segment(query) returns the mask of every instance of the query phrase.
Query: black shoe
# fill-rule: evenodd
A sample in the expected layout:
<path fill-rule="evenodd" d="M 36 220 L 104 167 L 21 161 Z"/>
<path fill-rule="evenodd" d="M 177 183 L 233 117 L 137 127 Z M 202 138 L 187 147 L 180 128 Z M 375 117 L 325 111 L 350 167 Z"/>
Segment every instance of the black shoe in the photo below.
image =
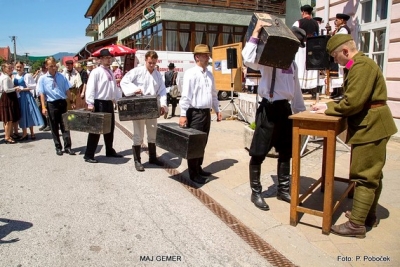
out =
<path fill-rule="evenodd" d="M 64 152 L 65 150 L 65 153 L 68 153 L 70 155 L 75 155 L 76 153 L 70 148 L 65 148 Z"/>
<path fill-rule="evenodd" d="M 42 131 L 47 127 L 43 125 L 43 126 L 39 128 L 39 131 Z"/>
<path fill-rule="evenodd" d="M 289 193 L 277 193 L 277 199 L 280 200 L 284 201 L 290 204 L 291 202 L 291 197 Z"/>
<path fill-rule="evenodd" d="M 52 129 L 48 126 L 44 128 L 43 131 L 50 131 Z"/>
<path fill-rule="evenodd" d="M 208 178 L 205 178 L 199 175 L 192 177 L 189 178 L 194 182 L 200 184 L 205 184 L 210 181 L 209 180 Z"/>
<path fill-rule="evenodd" d="M 63 154 L 62 150 L 58 148 L 56 150 L 56 154 L 60 156 L 64 155 Z"/>
<path fill-rule="evenodd" d="M 28 140 L 28 135 L 26 135 L 18 139 L 18 141 L 24 141 Z"/>
<path fill-rule="evenodd" d="M 204 171 L 204 170 L 200 168 L 199 174 L 202 176 L 210 176 L 213 174 L 210 172 Z"/>
<path fill-rule="evenodd" d="M 84 158 L 85 162 L 92 163 L 98 163 L 98 161 L 93 158 L 90 158 L 85 156 Z"/>
<path fill-rule="evenodd" d="M 20 139 L 21 137 L 21 135 L 13 133 L 11 136 L 14 140 Z"/>
<path fill-rule="evenodd" d="M 110 154 L 106 154 L 106 158 L 107 157 L 122 158 L 124 156 L 119 154 L 118 154 L 114 152 L 115 153 Z"/>
<path fill-rule="evenodd" d="M 267 211 L 270 209 L 268 205 L 263 198 L 260 193 L 256 193 L 252 192 L 251 198 L 251 202 L 258 208 L 262 210 Z"/>

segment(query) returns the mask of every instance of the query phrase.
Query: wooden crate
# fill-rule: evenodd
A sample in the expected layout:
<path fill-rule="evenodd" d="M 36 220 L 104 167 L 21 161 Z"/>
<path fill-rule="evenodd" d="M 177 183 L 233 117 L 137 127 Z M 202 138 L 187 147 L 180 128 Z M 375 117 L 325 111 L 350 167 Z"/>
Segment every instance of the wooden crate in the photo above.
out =
<path fill-rule="evenodd" d="M 195 158 L 199 158 L 204 156 L 204 152 L 207 140 L 207 134 L 204 132 L 189 128 L 182 128 L 176 123 L 161 123 L 163 124 L 158 124 L 157 128 L 156 145 L 161 148 L 170 152 L 182 158 L 189 159 Z"/>
<path fill-rule="evenodd" d="M 111 124 L 112 114 L 108 113 L 98 112 L 94 112 L 83 110 L 70 110 L 62 115 L 64 123 L 66 130 L 78 131 L 97 134 L 106 134 L 111 132 Z"/>
<path fill-rule="evenodd" d="M 122 121 L 138 120 L 147 119 L 154 119 L 160 117 L 160 109 L 159 102 L 156 96 L 149 96 L 140 96 L 124 97 L 117 101 L 118 106 L 119 120 Z"/>
<path fill-rule="evenodd" d="M 257 48 L 256 62 L 262 65 L 284 69 L 288 69 L 293 61 L 298 50 L 300 42 L 288 27 L 276 16 L 264 13 L 254 13 L 250 22 L 246 36 L 250 38 L 259 19 L 271 23 L 271 26 L 264 26 L 260 33 L 259 37 L 260 39 Z"/>

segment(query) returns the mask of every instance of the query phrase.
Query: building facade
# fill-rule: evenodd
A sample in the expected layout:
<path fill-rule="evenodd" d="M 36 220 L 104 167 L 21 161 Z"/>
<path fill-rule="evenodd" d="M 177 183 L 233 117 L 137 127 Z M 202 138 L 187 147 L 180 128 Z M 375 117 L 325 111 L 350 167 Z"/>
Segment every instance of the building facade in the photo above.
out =
<path fill-rule="evenodd" d="M 5 61 L 9 62 L 11 60 L 11 56 L 10 49 L 7 45 L 7 47 L 0 47 L 0 57 Z"/>
<path fill-rule="evenodd" d="M 85 15 L 91 21 L 86 30 L 86 35 L 93 37 L 93 42 L 86 44 L 77 55 L 81 59 L 89 57 L 91 52 L 105 45 L 118 42 L 132 48 L 167 51 L 192 51 L 195 45 L 201 43 L 206 44 L 210 47 L 239 42 L 244 42 L 247 28 L 253 12 L 265 12 L 272 13 L 284 19 L 285 7 L 285 1 L 279 0 L 201 0 L 118 0 L 93 0 Z"/>
<path fill-rule="evenodd" d="M 84 16 L 91 20 L 86 30 L 86 35 L 92 37 L 93 41 L 85 45 L 77 55 L 81 60 L 90 57 L 91 53 L 104 46 L 114 43 L 120 43 L 132 48 L 153 50 L 172 51 L 192 51 L 195 45 L 201 43 L 209 45 L 210 47 L 245 41 L 247 27 L 254 12 L 271 13 L 281 18 L 289 27 L 300 18 L 300 4 L 310 4 L 314 6 L 314 16 L 322 17 L 324 21 L 323 26 L 329 24 L 334 30 L 334 21 L 336 13 L 346 13 L 352 17 L 347 23 L 360 50 L 375 60 L 382 70 L 388 86 L 388 102 L 398 127 L 400 130 L 400 72 L 396 71 L 400 68 L 400 56 L 398 56 L 400 48 L 400 0 L 342 0 L 300 1 L 267 0 L 118 0 L 93 0 Z"/>
<path fill-rule="evenodd" d="M 388 90 L 388 103 L 396 122 L 398 129 L 400 129 L 400 72 L 398 71 L 400 67 L 400 0 L 355 0 L 351 1 L 333 0 L 327 0 L 323 1 L 316 1 L 316 16 L 324 18 L 324 23 L 329 23 L 334 30 L 334 21 L 336 13 L 344 13 L 351 16 L 347 24 L 351 30 L 351 33 L 358 46 L 359 50 L 364 52 L 376 62 L 381 68 L 385 77 Z"/>

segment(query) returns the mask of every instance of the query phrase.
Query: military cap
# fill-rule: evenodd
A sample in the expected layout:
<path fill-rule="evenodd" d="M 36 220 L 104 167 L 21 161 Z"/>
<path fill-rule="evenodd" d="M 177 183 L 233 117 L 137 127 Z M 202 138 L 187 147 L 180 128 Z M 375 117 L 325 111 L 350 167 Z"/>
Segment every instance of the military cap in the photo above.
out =
<path fill-rule="evenodd" d="M 321 23 L 322 23 L 322 20 L 324 20 L 320 17 L 313 17 L 313 19 Z"/>
<path fill-rule="evenodd" d="M 300 10 L 304 12 L 306 12 L 310 14 L 312 13 L 313 9 L 314 8 L 309 5 L 302 5 Z"/>
<path fill-rule="evenodd" d="M 326 48 L 329 54 L 330 54 L 341 45 L 351 40 L 353 40 L 351 35 L 349 34 L 335 34 L 335 35 L 331 37 L 327 43 L 327 44 Z"/>
<path fill-rule="evenodd" d="M 344 21 L 348 21 L 350 18 L 350 16 L 346 14 L 341 13 L 337 13 L 336 16 L 336 18 L 346 20 Z"/>

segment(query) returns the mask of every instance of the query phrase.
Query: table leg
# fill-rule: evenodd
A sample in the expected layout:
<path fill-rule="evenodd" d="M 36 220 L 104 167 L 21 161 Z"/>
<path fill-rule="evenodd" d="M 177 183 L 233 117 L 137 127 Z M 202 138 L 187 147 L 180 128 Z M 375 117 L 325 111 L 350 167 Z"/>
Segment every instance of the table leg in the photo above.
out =
<path fill-rule="evenodd" d="M 327 144 L 324 150 L 326 149 L 326 159 L 325 182 L 324 201 L 323 210 L 323 214 L 322 233 L 327 235 L 330 233 L 330 229 L 332 224 L 332 214 L 333 208 L 332 204 L 333 202 L 334 180 L 335 157 L 336 145 L 336 135 L 334 130 L 328 130 L 327 135 Z"/>
<path fill-rule="evenodd" d="M 292 155 L 292 177 L 291 192 L 290 215 L 290 223 L 292 226 L 296 226 L 298 222 L 298 217 L 297 206 L 299 205 L 300 171 L 300 140 L 301 140 L 299 132 L 299 127 L 293 127 L 293 137 L 292 142 L 293 140 Z"/>
<path fill-rule="evenodd" d="M 326 166 L 327 156 L 326 149 L 325 149 L 327 146 L 327 139 L 326 136 L 323 140 L 323 150 L 322 167 L 321 176 L 322 178 L 320 191 L 323 192 L 324 192 L 325 188 L 325 180 Z"/>

